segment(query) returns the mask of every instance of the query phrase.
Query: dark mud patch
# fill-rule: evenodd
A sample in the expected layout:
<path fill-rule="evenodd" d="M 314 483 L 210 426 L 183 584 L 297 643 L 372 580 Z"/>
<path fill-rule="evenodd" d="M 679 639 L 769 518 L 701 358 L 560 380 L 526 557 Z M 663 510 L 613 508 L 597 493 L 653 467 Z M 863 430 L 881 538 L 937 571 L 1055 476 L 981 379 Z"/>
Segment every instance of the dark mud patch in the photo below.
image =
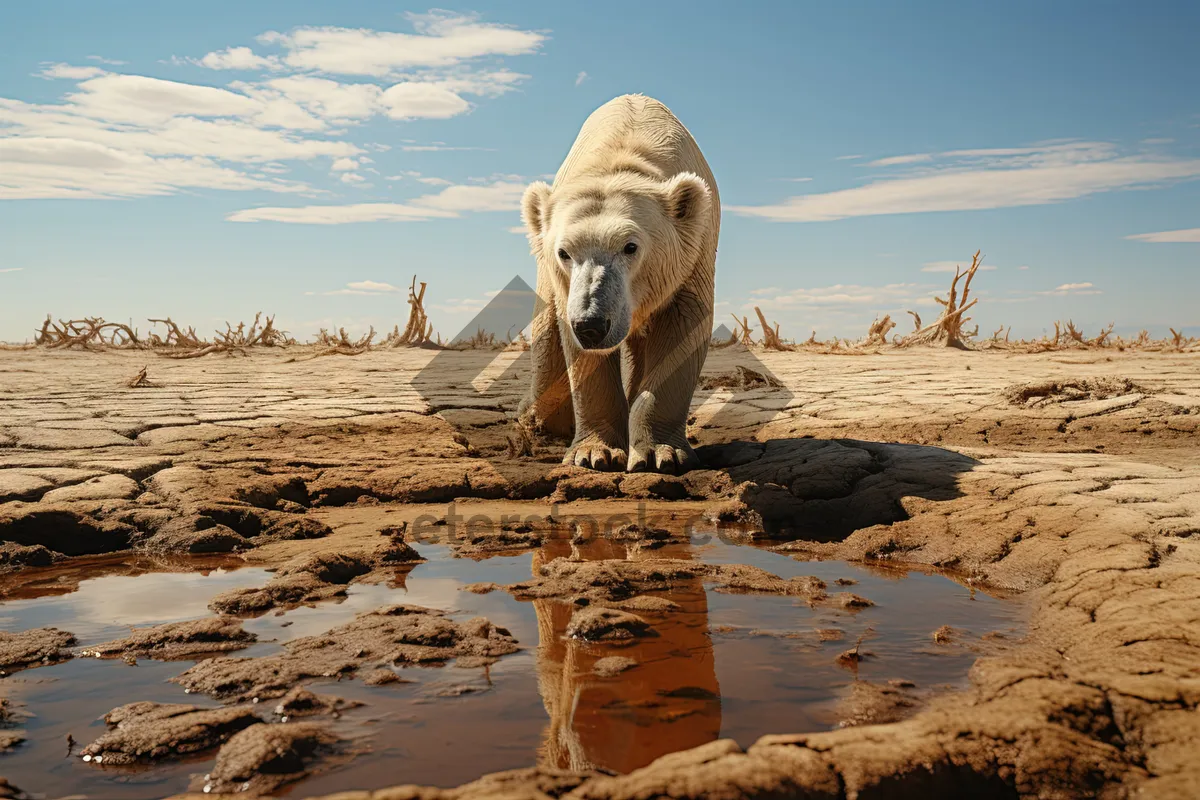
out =
<path fill-rule="evenodd" d="M 732 371 L 728 372 L 702 376 L 698 383 L 698 387 L 705 390 L 724 389 L 781 388 L 785 385 L 769 373 L 757 371 L 741 365 L 736 365 Z"/>
<path fill-rule="evenodd" d="M 1128 378 L 1116 377 L 1096 377 L 1094 378 L 1067 378 L 1016 384 L 1006 388 L 1002 394 L 1010 404 L 1020 406 L 1029 406 L 1047 403 L 1065 402 L 1087 400 L 1103 400 L 1133 394 L 1146 394 L 1147 390 Z"/>

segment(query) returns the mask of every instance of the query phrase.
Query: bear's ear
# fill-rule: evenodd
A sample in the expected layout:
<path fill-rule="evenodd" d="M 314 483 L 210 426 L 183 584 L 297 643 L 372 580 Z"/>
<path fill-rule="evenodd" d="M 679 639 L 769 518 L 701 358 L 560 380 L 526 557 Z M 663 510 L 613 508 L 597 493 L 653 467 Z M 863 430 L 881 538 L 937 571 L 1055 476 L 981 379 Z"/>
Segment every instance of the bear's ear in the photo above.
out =
<path fill-rule="evenodd" d="M 685 172 L 676 175 L 667 182 L 666 191 L 666 206 L 668 214 L 682 235 L 689 236 L 707 216 L 711 210 L 712 197 L 709 187 L 703 179 L 694 173 Z"/>
<path fill-rule="evenodd" d="M 551 187 L 543 181 L 536 181 L 529 185 L 525 191 L 522 201 L 522 218 L 531 241 L 545 232 Z"/>

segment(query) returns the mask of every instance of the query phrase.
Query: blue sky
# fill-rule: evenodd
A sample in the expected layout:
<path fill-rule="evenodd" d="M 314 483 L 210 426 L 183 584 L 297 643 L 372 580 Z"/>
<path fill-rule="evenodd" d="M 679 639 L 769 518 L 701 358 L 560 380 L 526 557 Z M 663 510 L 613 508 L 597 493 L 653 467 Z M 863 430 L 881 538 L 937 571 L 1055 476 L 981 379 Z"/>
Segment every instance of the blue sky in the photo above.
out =
<path fill-rule="evenodd" d="M 431 319 L 450 336 L 515 275 L 535 280 L 516 206 L 525 183 L 555 171 L 587 113 L 617 94 L 642 91 L 667 103 L 696 136 L 718 179 L 724 210 L 718 265 L 718 321 L 760 304 L 788 337 L 862 336 L 874 316 L 913 309 L 930 318 L 954 268 L 982 248 L 989 270 L 976 277 L 981 331 L 1012 324 L 1014 334 L 1036 335 L 1069 316 L 1087 331 L 1112 321 L 1122 330 L 1200 327 L 1200 197 L 1200 5 L 1188 2 L 921 3 L 477 2 L 444 10 L 402 3 L 41 2 L 0 5 L 0 339 L 24 340 L 46 314 L 143 320 L 167 314 L 203 330 L 265 310 L 301 338 L 330 325 L 388 328 L 406 318 L 405 289 L 414 272 L 427 282 Z"/>

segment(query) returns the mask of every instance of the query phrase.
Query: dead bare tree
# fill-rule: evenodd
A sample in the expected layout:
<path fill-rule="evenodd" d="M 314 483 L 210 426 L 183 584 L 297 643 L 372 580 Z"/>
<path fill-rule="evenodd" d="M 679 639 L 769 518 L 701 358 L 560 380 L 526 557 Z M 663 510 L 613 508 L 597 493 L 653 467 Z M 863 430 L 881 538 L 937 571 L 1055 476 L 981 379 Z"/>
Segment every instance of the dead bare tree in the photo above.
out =
<path fill-rule="evenodd" d="M 773 329 L 768 323 L 762 311 L 756 306 L 754 309 L 762 327 L 763 333 L 763 346 L 767 349 L 782 351 L 791 351 L 796 348 L 792 345 L 784 342 L 779 335 L 779 324 L 776 322 Z"/>
<path fill-rule="evenodd" d="M 982 262 L 981 251 L 977 251 L 973 257 L 971 266 L 965 271 L 957 266 L 947 299 L 934 298 L 944 309 L 937 321 L 910 334 L 898 343 L 902 346 L 940 343 L 945 346 L 967 349 L 963 340 L 977 334 L 978 328 L 971 332 L 964 330 L 964 325 L 970 318 L 964 316 L 965 312 L 972 308 L 979 299 L 969 299 L 971 283 Z M 965 277 L 961 298 L 958 294 L 958 282 Z"/>
<path fill-rule="evenodd" d="M 166 326 L 167 330 L 165 339 L 152 332 L 149 337 L 152 346 L 159 347 L 189 348 L 194 349 L 202 348 L 208 343 L 200 338 L 196 333 L 194 327 L 189 327 L 186 333 L 168 316 L 164 319 L 156 319 L 152 318 L 147 321 L 153 324 L 162 324 Z"/>
<path fill-rule="evenodd" d="M 896 327 L 896 324 L 891 318 L 889 314 L 880 319 L 875 319 L 869 328 L 865 344 L 887 344 L 887 334 Z"/>
<path fill-rule="evenodd" d="M 408 300 L 410 307 L 410 315 L 405 329 L 401 332 L 397 325 L 384 341 L 385 345 L 391 347 L 406 347 L 419 346 L 429 342 L 433 334 L 433 325 L 429 323 L 423 303 L 427 286 L 426 282 L 421 282 L 419 291 L 416 286 L 418 278 L 414 275 L 409 291 Z"/>
<path fill-rule="evenodd" d="M 274 316 L 269 316 L 261 328 L 259 326 L 263 312 L 258 312 L 248 329 L 243 321 L 235 328 L 226 322 L 226 332 L 216 331 L 213 342 L 198 341 L 193 329 L 189 329 L 189 334 L 177 340 L 182 343 L 186 340 L 193 349 L 182 352 L 158 353 L 165 357 L 175 359 L 186 359 L 202 357 L 213 353 L 238 354 L 245 355 L 248 348 L 256 346 L 272 346 L 295 343 L 293 339 L 273 327 Z M 169 324 L 169 335 L 181 335 L 177 326 L 171 332 Z M 193 341 L 197 342 L 198 347 L 189 343 Z"/>
<path fill-rule="evenodd" d="M 118 348 L 137 348 L 143 345 L 135 330 L 126 324 L 106 322 L 102 317 L 91 317 L 67 321 L 59 320 L 56 324 L 49 314 L 42 326 L 36 333 L 35 344 L 51 349 L 64 349 L 78 347 L 85 349 L 94 349 L 107 347 Z"/>
<path fill-rule="evenodd" d="M 332 355 L 358 356 L 371 350 L 371 343 L 376 335 L 373 325 L 366 334 L 355 340 L 350 339 L 344 327 L 338 329 L 337 335 L 332 335 L 325 328 L 320 329 L 317 338 L 317 344 L 322 345 L 322 349 L 302 357 L 289 358 L 285 363 L 299 362 Z"/>
<path fill-rule="evenodd" d="M 740 343 L 746 346 L 754 344 L 752 337 L 753 328 L 749 324 L 748 317 L 743 316 L 740 320 L 736 315 L 732 315 L 735 321 L 735 329 L 734 334 Z"/>

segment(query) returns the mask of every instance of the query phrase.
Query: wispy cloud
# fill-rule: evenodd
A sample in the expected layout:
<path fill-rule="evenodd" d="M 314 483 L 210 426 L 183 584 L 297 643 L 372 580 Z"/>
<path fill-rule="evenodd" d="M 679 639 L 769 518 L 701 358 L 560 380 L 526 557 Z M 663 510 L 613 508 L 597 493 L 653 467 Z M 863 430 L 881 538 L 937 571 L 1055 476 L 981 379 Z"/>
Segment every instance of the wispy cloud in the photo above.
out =
<path fill-rule="evenodd" d="M 905 304 L 924 305 L 932 303 L 933 286 L 911 283 L 898 283 L 878 286 L 850 285 L 839 284 L 823 287 L 801 288 L 783 291 L 773 288 L 767 296 L 757 296 L 762 290 L 750 293 L 757 298 L 743 305 L 745 309 L 752 310 L 754 306 L 775 310 L 783 310 L 804 307 L 898 307 Z"/>
<path fill-rule="evenodd" d="M 580 71 L 577 75 L 575 79 L 575 86 L 579 86 L 586 81 L 589 76 L 586 71 Z"/>
<path fill-rule="evenodd" d="M 840 161 L 849 160 L 855 160 L 860 159 L 864 156 L 861 154 L 853 154 L 849 155 L 838 156 L 834 159 Z"/>
<path fill-rule="evenodd" d="M 910 155 L 895 156 L 880 159 L 869 162 L 869 166 L 883 167 L 890 166 L 896 166 L 931 161 L 934 155 L 928 154 L 912 154 Z"/>
<path fill-rule="evenodd" d="M 338 205 L 313 205 L 297 207 L 262 207 L 237 211 L 226 216 L 230 222 L 275 222 L 324 225 L 387 221 L 396 222 L 411 222 L 459 217 L 464 213 L 480 213 L 517 210 L 525 187 L 525 183 L 499 181 L 486 184 L 459 184 L 448 186 L 436 194 L 425 195 L 403 203 L 369 203 Z"/>
<path fill-rule="evenodd" d="M 56 63 L 44 66 L 36 76 L 51 79 L 62 79 L 83 80 L 96 77 L 105 74 L 105 70 L 95 66 L 76 66 L 64 63 Z"/>
<path fill-rule="evenodd" d="M 1200 243 L 1200 228 L 1194 228 L 1138 234 L 1125 237 L 1127 239 L 1155 243 Z"/>
<path fill-rule="evenodd" d="M 328 296 L 348 295 L 353 296 L 373 296 L 394 293 L 403 291 L 399 288 L 387 283 L 368 280 L 349 282 L 344 288 L 324 292 L 320 293 Z M 316 294 L 315 292 L 305 292 L 309 295 Z"/>
<path fill-rule="evenodd" d="M 1083 295 L 1097 295 L 1103 293 L 1095 288 L 1092 282 L 1079 282 L 1077 283 L 1066 283 L 1058 286 L 1051 290 L 1035 292 L 1036 294 L 1050 296 Z"/>
<path fill-rule="evenodd" d="M 930 165 L 854 188 L 791 197 L 779 203 L 760 206 L 735 206 L 730 209 L 740 215 L 761 217 L 772 221 L 813 222 L 877 215 L 946 211 L 974 210 L 1056 203 L 1096 193 L 1125 189 L 1152 187 L 1200 177 L 1200 159 L 1122 152 L 1113 144 L 1100 142 L 1065 142 L 1026 147 L 947 151 L 933 157 Z"/>
<path fill-rule="evenodd" d="M 276 70 L 281 69 L 283 65 L 277 56 L 261 56 L 253 52 L 249 47 L 240 46 L 227 48 L 223 50 L 211 52 L 198 59 L 185 59 L 189 62 L 207 68 L 217 70 L 256 70 L 267 69 Z"/>
<path fill-rule="evenodd" d="M 536 52 L 548 37 L 544 32 L 517 29 L 512 26 L 483 22 L 477 16 L 436 11 L 425 14 L 407 14 L 415 33 L 405 33 L 331 27 L 300 27 L 286 33 L 270 31 L 257 37 L 260 44 L 281 49 L 280 61 L 288 67 L 325 73 L 382 77 L 417 68 L 450 68 L 471 60 L 487 57 L 523 55 Z"/>
<path fill-rule="evenodd" d="M 13 268 L 0 268 L 0 273 L 10 273 L 23 270 L 25 268 L 18 267 Z"/>

